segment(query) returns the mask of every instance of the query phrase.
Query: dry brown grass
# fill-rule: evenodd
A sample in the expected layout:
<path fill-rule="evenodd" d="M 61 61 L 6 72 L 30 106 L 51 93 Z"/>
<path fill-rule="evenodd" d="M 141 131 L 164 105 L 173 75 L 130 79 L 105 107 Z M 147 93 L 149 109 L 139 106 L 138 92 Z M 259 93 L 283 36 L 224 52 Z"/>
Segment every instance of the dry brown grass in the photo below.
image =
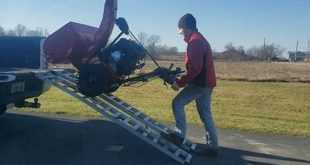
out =
<path fill-rule="evenodd" d="M 277 82 L 275 81 L 284 82 L 310 82 L 310 63 L 275 63 L 241 62 L 236 63 L 222 62 L 216 62 L 216 69 L 217 75 L 220 79 L 235 80 L 262 81 L 266 81 Z"/>
<path fill-rule="evenodd" d="M 215 62 L 215 66 L 218 79 L 224 80 L 245 81 L 268 82 L 303 82 L 310 83 L 310 63 L 278 63 L 256 62 Z M 164 66 L 169 66 L 172 62 L 176 66 L 184 68 L 184 65 L 182 61 L 160 61 L 159 63 Z M 149 60 L 147 63 L 148 69 L 155 67 Z"/>
<path fill-rule="evenodd" d="M 220 80 L 245 81 L 256 82 L 297 82 L 310 83 L 310 63 L 279 63 L 257 62 L 220 62 L 216 61 L 215 66 L 217 77 Z M 168 67 L 172 63 L 174 63 L 176 67 L 180 67 L 184 69 L 184 62 L 180 60 L 158 60 L 160 65 Z M 147 60 L 146 64 L 147 64 L 144 70 L 146 72 L 151 70 L 155 68 L 155 65 L 151 61 Z M 72 68 L 72 65 L 68 65 L 64 64 L 65 65 L 55 65 L 58 67 Z"/>

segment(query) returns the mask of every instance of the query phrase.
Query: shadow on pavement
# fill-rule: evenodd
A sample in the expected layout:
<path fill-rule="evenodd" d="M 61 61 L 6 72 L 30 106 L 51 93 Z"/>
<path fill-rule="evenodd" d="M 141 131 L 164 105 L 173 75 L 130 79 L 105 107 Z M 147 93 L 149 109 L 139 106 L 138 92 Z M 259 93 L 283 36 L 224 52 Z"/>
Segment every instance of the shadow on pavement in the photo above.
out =
<path fill-rule="evenodd" d="M 79 121 L 62 119 L 54 119 L 42 117 L 18 114 L 8 114 L 0 118 L 0 164 L 3 165 L 64 165 L 119 165 L 141 165 L 178 164 L 149 145 L 129 133 L 125 130 L 110 122 L 102 120 Z M 263 164 L 268 165 L 268 163 L 244 159 L 246 157 L 262 158 L 274 161 L 288 161 L 298 163 L 310 163 L 310 161 L 278 156 L 245 151 L 237 149 L 227 148 L 222 148 L 220 157 L 216 158 L 194 157 L 192 164 L 196 165 L 203 164 L 210 164 L 214 165 L 221 164 Z"/>

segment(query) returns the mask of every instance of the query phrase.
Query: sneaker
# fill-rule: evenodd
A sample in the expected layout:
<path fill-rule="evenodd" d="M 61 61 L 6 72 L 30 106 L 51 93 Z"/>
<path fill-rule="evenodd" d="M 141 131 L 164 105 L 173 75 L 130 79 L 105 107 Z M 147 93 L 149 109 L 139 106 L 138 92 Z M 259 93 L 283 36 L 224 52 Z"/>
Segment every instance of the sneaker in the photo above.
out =
<path fill-rule="evenodd" d="M 205 144 L 198 144 L 195 150 L 194 151 L 195 154 L 199 156 L 217 157 L 218 157 L 219 153 L 219 149 L 217 147 L 215 148 L 216 147 L 211 147 Z"/>

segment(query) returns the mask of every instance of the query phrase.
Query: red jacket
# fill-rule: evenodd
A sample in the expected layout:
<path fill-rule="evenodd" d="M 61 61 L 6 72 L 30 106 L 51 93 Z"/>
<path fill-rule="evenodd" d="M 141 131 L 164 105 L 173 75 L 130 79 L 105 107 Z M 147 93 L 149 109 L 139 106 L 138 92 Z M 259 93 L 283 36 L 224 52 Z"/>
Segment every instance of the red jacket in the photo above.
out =
<path fill-rule="evenodd" d="M 179 79 L 176 80 L 177 84 L 181 87 L 183 87 L 190 83 L 193 84 L 200 86 L 206 87 L 213 88 L 216 86 L 216 77 L 213 60 L 212 51 L 211 47 L 207 40 L 198 32 L 194 32 L 187 38 L 185 38 L 185 40 L 188 44 L 187 51 L 185 55 L 185 62 L 186 66 L 187 74 L 183 76 Z"/>

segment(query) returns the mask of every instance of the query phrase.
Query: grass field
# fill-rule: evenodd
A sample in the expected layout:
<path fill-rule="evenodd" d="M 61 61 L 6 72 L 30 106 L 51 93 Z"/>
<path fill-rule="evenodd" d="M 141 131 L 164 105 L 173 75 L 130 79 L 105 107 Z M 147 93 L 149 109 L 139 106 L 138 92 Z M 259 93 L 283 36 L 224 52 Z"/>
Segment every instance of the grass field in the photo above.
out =
<path fill-rule="evenodd" d="M 215 61 L 215 68 L 217 76 L 217 79 L 222 80 L 238 81 L 259 82 L 295 82 L 310 83 L 310 62 L 306 63 L 289 63 L 285 62 L 281 63 L 257 62 L 227 62 Z M 163 66 L 169 67 L 172 62 L 176 67 L 180 67 L 184 69 L 184 63 L 181 59 L 174 61 L 159 61 L 160 65 Z M 146 66 L 143 72 L 147 72 L 155 69 L 155 65 L 150 61 L 146 61 Z M 60 67 L 71 67 L 73 66 L 67 65 L 60 65 Z"/>
<path fill-rule="evenodd" d="M 225 80 L 245 81 L 264 82 L 303 82 L 310 83 L 310 63 L 279 63 L 257 62 L 222 62 L 216 61 L 215 66 L 218 79 Z M 183 61 L 160 61 L 161 65 L 168 66 L 172 63 L 179 67 L 184 67 Z M 151 62 L 147 62 L 148 69 L 154 68 L 154 66 Z"/>
<path fill-rule="evenodd" d="M 271 63 L 259 62 L 261 63 L 253 62 L 244 62 L 240 63 L 236 62 L 217 62 L 216 64 L 217 74 L 218 78 L 224 80 L 238 80 L 255 81 L 278 82 L 303 82 L 310 83 L 310 63 Z"/>
<path fill-rule="evenodd" d="M 285 134 L 297 136 L 303 136 L 310 137 L 310 84 L 302 83 L 274 83 L 250 82 L 228 81 L 219 81 L 218 86 L 214 92 L 213 103 L 213 111 L 217 127 L 224 128 L 236 129 L 254 132 L 277 134 Z M 116 95 L 142 110 L 158 120 L 166 122 L 173 122 L 171 107 L 171 101 L 177 93 L 163 86 L 161 81 L 156 80 L 139 87 L 124 87 L 117 91 Z M 36 111 L 54 114 L 65 115 L 80 117 L 80 116 L 94 118 L 100 115 L 91 110 L 86 106 L 53 87 L 49 92 L 40 97 L 42 105 L 42 109 Z M 201 124 L 194 105 L 192 104 L 187 107 L 188 122 L 196 124 Z M 28 109 L 24 111 L 35 111 Z"/>

